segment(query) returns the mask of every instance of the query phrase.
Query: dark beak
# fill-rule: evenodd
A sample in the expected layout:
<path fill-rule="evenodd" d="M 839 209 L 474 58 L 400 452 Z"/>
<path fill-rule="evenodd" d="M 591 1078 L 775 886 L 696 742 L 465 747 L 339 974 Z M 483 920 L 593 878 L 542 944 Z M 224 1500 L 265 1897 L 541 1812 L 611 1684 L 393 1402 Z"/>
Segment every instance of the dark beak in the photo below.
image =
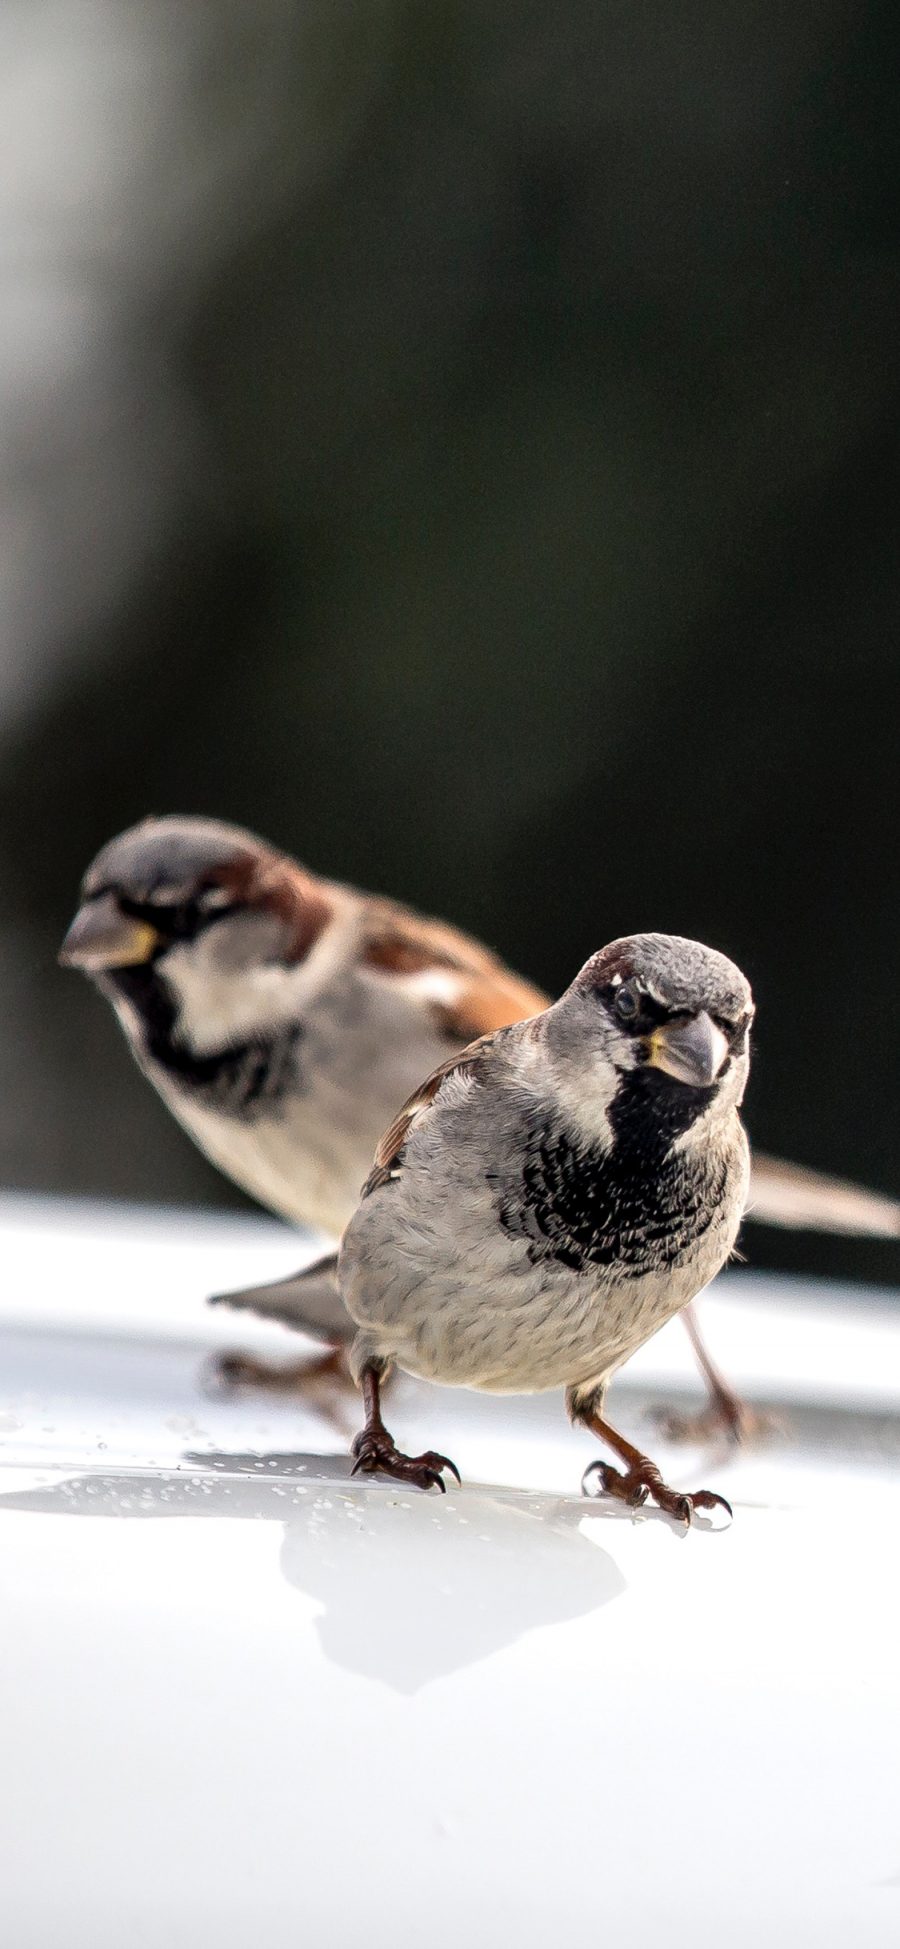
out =
<path fill-rule="evenodd" d="M 113 895 L 108 893 L 87 901 L 77 914 L 60 948 L 58 958 L 62 965 L 75 967 L 91 972 L 123 966 L 139 965 L 148 961 L 160 942 L 160 936 L 151 924 L 128 917 L 121 912 Z"/>
<path fill-rule="evenodd" d="M 710 1087 L 718 1077 L 729 1051 L 728 1039 L 704 1010 L 697 1015 L 664 1024 L 651 1035 L 648 1042 L 648 1062 L 679 1081 L 697 1087 Z"/>

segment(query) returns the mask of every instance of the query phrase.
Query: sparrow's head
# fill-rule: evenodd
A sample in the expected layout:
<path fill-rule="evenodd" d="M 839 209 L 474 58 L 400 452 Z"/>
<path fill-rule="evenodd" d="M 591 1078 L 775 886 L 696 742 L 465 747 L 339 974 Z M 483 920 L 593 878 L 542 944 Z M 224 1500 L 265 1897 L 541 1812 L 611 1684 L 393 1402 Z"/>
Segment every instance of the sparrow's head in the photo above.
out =
<path fill-rule="evenodd" d="M 248 977 L 303 962 L 331 916 L 330 900 L 319 882 L 245 830 L 210 819 L 170 816 L 148 819 L 115 838 L 99 852 L 82 881 L 80 907 L 61 947 L 60 962 L 83 969 L 110 995 L 142 1009 L 162 987 L 200 1017 L 206 1005 L 214 1014 L 212 990 L 221 1000 L 227 987 L 240 988 L 242 1003 L 249 998 Z"/>
<path fill-rule="evenodd" d="M 737 966 L 717 951 L 683 937 L 642 933 L 613 942 L 589 959 L 566 993 L 562 1014 L 597 1053 L 597 1104 L 612 1123 L 649 1118 L 674 1133 L 685 1130 L 715 1103 L 729 1111 L 741 1103 L 749 1068 L 749 1034 L 755 1009 L 749 984 Z"/>

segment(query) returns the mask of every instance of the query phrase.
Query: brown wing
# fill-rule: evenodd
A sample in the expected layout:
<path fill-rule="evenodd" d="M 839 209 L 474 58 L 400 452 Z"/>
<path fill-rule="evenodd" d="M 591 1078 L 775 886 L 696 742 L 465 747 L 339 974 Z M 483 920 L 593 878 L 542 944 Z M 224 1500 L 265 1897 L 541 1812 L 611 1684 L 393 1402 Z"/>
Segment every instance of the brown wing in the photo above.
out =
<path fill-rule="evenodd" d="M 396 1173 L 396 1169 L 411 1128 L 417 1117 L 433 1103 L 444 1080 L 452 1074 L 469 1075 L 476 1073 L 486 1048 L 494 1041 L 493 1035 L 485 1035 L 435 1069 L 406 1102 L 380 1140 L 376 1150 L 374 1165 L 362 1189 L 361 1199 L 388 1182 Z"/>
<path fill-rule="evenodd" d="M 428 920 L 391 902 L 373 901 L 369 907 L 362 964 L 389 974 L 404 976 L 444 969 L 463 977 L 458 993 L 448 1000 L 425 996 L 422 1002 L 443 1034 L 466 1043 L 500 1028 L 544 1011 L 549 1005 L 550 997 L 508 969 L 496 956 L 469 936 L 447 924 Z"/>
<path fill-rule="evenodd" d="M 747 1218 L 786 1228 L 886 1238 L 900 1238 L 900 1202 L 847 1182 L 762 1153 L 753 1153 Z"/>

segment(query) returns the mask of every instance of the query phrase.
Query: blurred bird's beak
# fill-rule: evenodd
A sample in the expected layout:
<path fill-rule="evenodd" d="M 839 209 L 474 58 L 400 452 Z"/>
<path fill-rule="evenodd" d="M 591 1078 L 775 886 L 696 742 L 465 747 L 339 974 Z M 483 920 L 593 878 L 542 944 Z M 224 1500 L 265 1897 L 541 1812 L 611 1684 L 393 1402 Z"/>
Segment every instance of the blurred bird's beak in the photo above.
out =
<path fill-rule="evenodd" d="M 714 1083 L 728 1054 L 727 1038 L 706 1012 L 702 1011 L 697 1016 L 662 1025 L 648 1039 L 648 1062 L 679 1081 L 697 1087 L 708 1087 Z"/>
<path fill-rule="evenodd" d="M 77 914 L 62 944 L 58 957 L 61 964 L 91 971 L 145 963 L 150 958 L 162 938 L 150 924 L 128 917 L 121 912 L 112 894 L 105 894 L 86 902 Z"/>

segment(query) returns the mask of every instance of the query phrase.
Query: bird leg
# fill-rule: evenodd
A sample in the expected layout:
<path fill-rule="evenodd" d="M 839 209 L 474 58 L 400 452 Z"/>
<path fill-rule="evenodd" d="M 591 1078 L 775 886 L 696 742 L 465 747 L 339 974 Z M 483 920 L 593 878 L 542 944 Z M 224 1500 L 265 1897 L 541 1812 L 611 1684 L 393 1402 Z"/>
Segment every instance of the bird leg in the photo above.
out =
<path fill-rule="evenodd" d="M 355 1393 L 346 1350 L 338 1347 L 313 1357 L 283 1365 L 267 1362 L 242 1353 L 223 1353 L 211 1362 L 210 1373 L 213 1389 L 255 1387 L 299 1396 L 312 1412 L 320 1415 L 334 1428 L 346 1436 L 348 1415 Z"/>
<path fill-rule="evenodd" d="M 733 1513 L 730 1504 L 721 1496 L 711 1491 L 679 1492 L 666 1485 L 657 1466 L 604 1420 L 594 1406 L 596 1396 L 577 1401 L 570 1391 L 569 1402 L 571 1413 L 617 1453 L 626 1465 L 623 1472 L 600 1460 L 590 1464 L 583 1479 L 582 1488 L 586 1485 L 588 1477 L 596 1473 L 605 1492 L 635 1508 L 641 1506 L 650 1496 L 660 1509 L 690 1526 L 695 1510 L 722 1507 L 730 1517 Z"/>
<path fill-rule="evenodd" d="M 448 1470 L 460 1481 L 455 1464 L 443 1455 L 433 1451 L 426 1451 L 417 1457 L 409 1457 L 398 1450 L 393 1438 L 385 1427 L 381 1417 L 380 1394 L 384 1368 L 371 1362 L 364 1367 L 360 1378 L 366 1418 L 364 1431 L 355 1437 L 351 1451 L 354 1457 L 353 1475 L 380 1473 L 424 1489 L 436 1486 L 444 1493 L 446 1486 L 442 1478 L 442 1470 Z"/>
<path fill-rule="evenodd" d="M 223 1353 L 216 1358 L 214 1365 L 215 1376 L 227 1385 L 247 1385 L 278 1391 L 315 1392 L 315 1382 L 331 1380 L 346 1387 L 352 1385 L 346 1350 L 338 1346 L 317 1357 L 281 1364 L 272 1363 L 241 1353 Z"/>
<path fill-rule="evenodd" d="M 655 1417 L 663 1433 L 672 1441 L 708 1440 L 725 1434 L 735 1445 L 771 1434 L 779 1426 L 776 1418 L 743 1402 L 726 1380 L 708 1352 L 700 1330 L 693 1304 L 689 1304 L 682 1309 L 682 1318 L 696 1358 L 707 1385 L 709 1398 L 702 1409 L 686 1413 L 663 1410 Z"/>

